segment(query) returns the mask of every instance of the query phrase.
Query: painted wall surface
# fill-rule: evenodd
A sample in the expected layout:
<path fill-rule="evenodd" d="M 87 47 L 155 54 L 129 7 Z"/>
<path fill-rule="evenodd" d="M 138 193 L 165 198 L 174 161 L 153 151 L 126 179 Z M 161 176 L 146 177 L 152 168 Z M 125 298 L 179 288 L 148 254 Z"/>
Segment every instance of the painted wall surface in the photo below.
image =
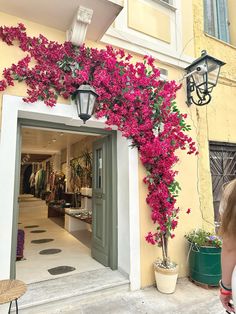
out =
<path fill-rule="evenodd" d="M 148 3 L 138 0 L 128 0 L 128 27 L 148 35 L 166 42 L 170 43 L 171 39 L 170 24 L 170 16 L 158 9 L 156 9 L 152 4 Z M 148 21 L 148 23 L 140 23 L 140 21 Z"/>
<path fill-rule="evenodd" d="M 235 61 L 236 55 L 236 47 L 215 38 L 204 33 L 204 14 L 202 1 L 194 0 L 193 4 L 194 14 L 194 22 L 195 44 L 196 57 L 200 55 L 202 49 L 205 49 L 211 55 L 227 63 L 222 67 L 218 83 L 212 94 L 212 100 L 207 106 L 199 107 L 191 110 L 196 110 L 197 114 L 198 143 L 199 147 L 199 189 L 201 206 L 204 220 L 203 223 L 206 228 L 213 229 L 214 216 L 213 207 L 212 186 L 209 157 L 209 141 L 216 141 L 221 142 L 236 143 L 236 126 L 235 122 L 236 112 L 235 104 L 236 90 L 236 65 Z M 235 3 L 232 7 L 232 1 L 229 2 L 231 13 L 236 11 Z"/>
<path fill-rule="evenodd" d="M 177 25 L 177 29 L 176 31 L 181 33 L 182 35 L 182 49 L 181 54 L 185 54 L 194 57 L 195 53 L 194 49 L 194 45 L 193 18 L 193 5 L 192 0 L 181 0 L 181 15 L 182 23 L 181 25 Z M 179 59 L 181 56 L 180 54 Z"/>
<path fill-rule="evenodd" d="M 17 23 L 22 23 L 26 26 L 28 35 L 31 36 L 38 36 L 40 33 L 47 37 L 48 39 L 53 40 L 60 42 L 64 42 L 66 37 L 65 33 L 62 32 L 55 29 L 50 28 L 43 25 L 31 22 L 15 16 L 8 15 L 4 13 L 0 12 L 0 25 L 13 26 L 17 26 Z M 1 78 L 1 74 L 4 68 L 8 67 L 15 63 L 26 55 L 18 46 L 8 46 L 5 42 L 0 41 L 0 80 Z M 10 95 L 25 96 L 26 94 L 26 85 L 23 83 L 16 83 L 14 87 L 10 87 L 4 92 Z M 1 112 L 2 97 L 4 93 L 0 93 L 0 110 Z M 62 102 L 61 99 L 58 99 L 58 102 Z M 64 99 L 62 103 L 67 103 Z"/>
<path fill-rule="evenodd" d="M 228 0 L 228 13 L 229 29 L 231 41 L 231 44 L 235 46 L 236 44 L 236 28 L 235 17 L 236 11 L 235 0 Z"/>

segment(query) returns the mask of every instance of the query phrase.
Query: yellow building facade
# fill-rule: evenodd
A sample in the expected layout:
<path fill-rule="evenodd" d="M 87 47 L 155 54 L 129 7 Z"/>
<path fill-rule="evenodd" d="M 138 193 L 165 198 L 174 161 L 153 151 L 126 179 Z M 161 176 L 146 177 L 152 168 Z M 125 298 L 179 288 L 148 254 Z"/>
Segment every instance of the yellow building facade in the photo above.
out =
<path fill-rule="evenodd" d="M 177 103 L 181 112 L 188 114 L 188 122 L 192 128 L 190 135 L 197 143 L 199 156 L 189 156 L 179 151 L 180 162 L 175 166 L 179 172 L 178 179 L 182 189 L 177 203 L 180 208 L 180 218 L 175 238 L 169 242 L 169 257 L 179 264 L 179 277 L 186 276 L 188 272 L 187 259 L 188 248 L 183 234 L 195 228 L 204 226 L 209 229 L 214 229 L 214 216 L 210 167 L 209 158 L 209 141 L 236 143 L 236 132 L 233 113 L 236 109 L 233 100 L 236 93 L 235 85 L 235 63 L 233 62 L 236 50 L 233 44 L 227 44 L 203 33 L 204 15 L 202 1 L 194 0 L 134 0 L 114 1 L 103 1 L 107 5 L 106 9 L 113 12 L 108 19 L 112 23 L 108 29 L 96 36 L 95 28 L 98 28 L 100 12 L 96 16 L 96 0 L 87 2 L 94 5 L 93 19 L 85 39 L 85 45 L 101 48 L 108 44 L 117 47 L 122 48 L 134 55 L 134 61 L 139 60 L 146 54 L 150 54 L 154 56 L 162 74 L 162 79 L 175 80 L 183 84 L 177 96 Z M 213 99 L 211 104 L 200 109 L 193 105 L 189 108 L 186 104 L 186 87 L 183 78 L 185 73 L 184 68 L 200 55 L 201 49 L 206 49 L 211 54 L 227 63 L 222 71 L 217 88 L 213 91 Z M 146 203 L 147 189 L 143 182 L 145 171 L 139 162 L 137 178 L 138 190 L 138 206 L 135 213 L 138 218 L 138 249 L 133 257 L 137 262 L 138 278 L 134 287 L 139 288 L 154 284 L 153 262 L 161 255 L 161 250 L 145 242 L 145 235 L 154 229 L 150 216 L 151 212 Z M 42 7 L 42 14 L 37 14 L 32 6 L 32 14 L 26 14 L 15 9 L 11 11 L 9 7 L 2 7 L 3 12 L 0 12 L 1 25 L 14 26 L 20 21 L 25 25 L 30 36 L 36 36 L 40 33 L 51 40 L 63 43 L 67 38 L 67 30 L 64 26 L 60 26 L 60 17 L 63 13 L 63 4 L 60 11 L 55 12 L 57 23 L 49 16 L 45 17 L 46 8 Z M 0 41 L 0 73 L 6 67 L 23 57 L 24 53 L 16 46 L 8 46 Z M 4 93 L 8 95 L 23 97 L 26 95 L 26 86 L 22 83 L 17 83 L 14 87 L 8 88 Z M 2 267 L 5 277 L 9 274 L 10 264 L 10 247 L 3 247 L 6 252 L 6 258 Z M 62 99 L 58 99 L 59 103 L 72 105 Z M 191 208 L 191 215 L 186 214 L 187 208 Z M 0 103 L 2 109 L 3 96 L 1 93 Z M 11 242 L 11 233 L 7 239 Z M 132 272 L 132 262 L 129 270 Z M 236 31 L 232 29 L 232 36 Z M 71 16 L 76 13 L 71 11 Z M 9 221 L 13 218 L 9 217 Z"/>
<path fill-rule="evenodd" d="M 194 19 L 194 26 L 195 48 L 196 56 L 200 54 L 203 47 L 211 55 L 221 60 L 226 63 L 221 70 L 217 87 L 215 88 L 211 102 L 206 106 L 197 108 L 198 131 L 199 159 L 199 173 L 200 201 L 203 214 L 203 222 L 206 228 L 212 228 L 213 221 L 218 219 L 214 215 L 213 201 L 219 201 L 219 196 L 213 195 L 215 180 L 212 176 L 216 175 L 210 165 L 211 143 L 218 145 L 222 150 L 223 154 L 226 154 L 227 148 L 231 146 L 231 157 L 227 156 L 233 161 L 236 141 L 236 134 L 234 114 L 235 112 L 234 100 L 236 91 L 236 78 L 235 74 L 236 66 L 234 61 L 236 56 L 235 37 L 235 23 L 233 23 L 233 17 L 236 11 L 235 3 L 229 0 L 227 1 L 221 1 L 218 3 L 223 5 L 221 14 L 226 14 L 226 19 L 221 23 L 225 22 L 225 27 L 224 32 L 228 32 L 226 38 L 224 33 L 217 32 L 217 26 L 219 30 L 219 22 L 209 8 L 205 6 L 203 1 L 193 1 Z M 221 178 L 220 185 L 234 178 L 235 170 L 232 163 L 228 163 L 231 169 L 220 169 L 218 174 Z M 215 18 L 215 23 L 212 29 L 207 29 L 206 20 L 204 26 L 204 16 L 207 17 L 207 13 L 210 18 Z M 212 156 L 216 159 L 220 156 Z M 224 159 L 223 163 L 229 162 Z M 211 34 L 212 31 L 216 33 Z"/>

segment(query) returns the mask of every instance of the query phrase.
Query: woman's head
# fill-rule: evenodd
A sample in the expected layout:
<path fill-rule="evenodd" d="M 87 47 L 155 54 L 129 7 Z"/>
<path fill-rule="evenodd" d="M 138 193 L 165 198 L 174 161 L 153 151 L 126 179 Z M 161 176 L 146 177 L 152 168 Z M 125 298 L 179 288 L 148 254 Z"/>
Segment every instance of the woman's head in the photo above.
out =
<path fill-rule="evenodd" d="M 224 186 L 223 187 L 223 195 L 225 206 L 221 220 L 221 228 L 220 230 L 222 235 L 235 236 L 236 238 L 236 179 L 234 179 Z"/>

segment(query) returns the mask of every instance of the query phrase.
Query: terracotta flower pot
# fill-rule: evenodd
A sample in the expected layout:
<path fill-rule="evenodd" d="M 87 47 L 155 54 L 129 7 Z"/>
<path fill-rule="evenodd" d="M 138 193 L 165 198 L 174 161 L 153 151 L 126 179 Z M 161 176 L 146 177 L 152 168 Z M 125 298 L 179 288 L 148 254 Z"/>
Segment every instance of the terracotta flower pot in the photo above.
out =
<path fill-rule="evenodd" d="M 169 268 L 164 268 L 160 263 L 156 262 L 155 261 L 154 266 L 155 276 L 157 289 L 161 292 L 163 293 L 170 294 L 175 292 L 176 285 L 178 274 L 178 265 L 177 265 L 173 263 L 173 267 Z"/>

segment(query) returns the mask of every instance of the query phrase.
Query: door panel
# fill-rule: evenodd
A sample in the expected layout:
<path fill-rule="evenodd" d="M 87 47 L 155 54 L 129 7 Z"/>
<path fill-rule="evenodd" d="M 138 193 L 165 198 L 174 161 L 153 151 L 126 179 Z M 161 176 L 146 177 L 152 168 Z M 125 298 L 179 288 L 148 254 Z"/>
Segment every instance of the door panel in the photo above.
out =
<path fill-rule="evenodd" d="M 15 173 L 14 192 L 14 201 L 13 216 L 13 220 L 12 222 L 13 226 L 12 230 L 11 257 L 10 279 L 16 279 L 16 260 L 17 244 L 18 228 L 19 206 L 18 199 L 20 188 L 20 180 L 21 158 L 21 143 L 22 139 L 21 134 L 21 128 L 19 123 L 18 122 L 17 130 L 17 134 L 16 155 L 16 169 Z"/>
<path fill-rule="evenodd" d="M 105 237 L 103 237 L 103 230 L 105 230 L 106 226 L 105 227 L 106 219 L 105 204 L 103 201 L 96 201 L 96 206 L 94 210 L 94 213 L 96 217 L 95 219 L 96 223 L 96 227 L 95 232 L 96 232 L 95 236 L 95 240 L 102 246 L 106 245 L 105 244 Z"/>
<path fill-rule="evenodd" d="M 91 251 L 92 257 L 104 265 L 109 267 L 109 241 L 108 228 L 109 214 L 108 205 L 107 172 L 107 138 L 104 138 L 93 143 L 93 171 L 94 169 L 93 178 L 93 214 L 92 225 L 93 229 L 92 236 L 92 246 Z"/>

